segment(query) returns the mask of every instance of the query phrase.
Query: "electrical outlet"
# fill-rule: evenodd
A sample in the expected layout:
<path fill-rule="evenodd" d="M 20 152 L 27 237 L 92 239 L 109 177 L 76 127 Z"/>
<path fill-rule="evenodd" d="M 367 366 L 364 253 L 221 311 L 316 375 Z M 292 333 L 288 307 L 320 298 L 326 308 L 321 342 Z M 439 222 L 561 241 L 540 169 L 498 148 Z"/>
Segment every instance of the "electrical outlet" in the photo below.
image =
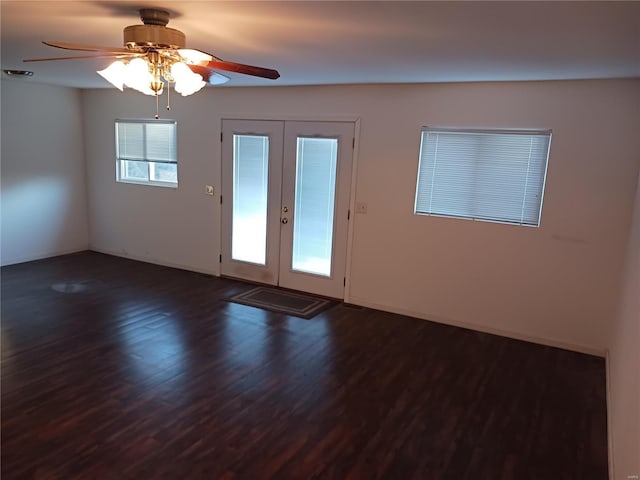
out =
<path fill-rule="evenodd" d="M 367 212 L 367 203 L 363 202 L 356 202 L 355 207 L 356 214 L 357 213 L 362 214 L 366 214 Z"/>
<path fill-rule="evenodd" d="M 213 196 L 214 194 L 214 187 L 210 185 L 206 185 L 205 187 L 206 191 L 206 194 L 209 195 Z"/>

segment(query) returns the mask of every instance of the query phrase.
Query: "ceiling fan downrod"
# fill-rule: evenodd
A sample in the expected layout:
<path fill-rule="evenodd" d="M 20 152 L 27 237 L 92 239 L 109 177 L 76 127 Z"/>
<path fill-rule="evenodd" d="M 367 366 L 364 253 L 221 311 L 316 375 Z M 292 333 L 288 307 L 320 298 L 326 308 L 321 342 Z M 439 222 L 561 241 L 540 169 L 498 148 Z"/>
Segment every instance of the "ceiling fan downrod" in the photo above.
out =
<path fill-rule="evenodd" d="M 169 22 L 170 15 L 168 11 L 150 8 L 143 8 L 139 10 L 140 16 L 141 21 L 146 25 L 153 25 L 166 26 Z"/>

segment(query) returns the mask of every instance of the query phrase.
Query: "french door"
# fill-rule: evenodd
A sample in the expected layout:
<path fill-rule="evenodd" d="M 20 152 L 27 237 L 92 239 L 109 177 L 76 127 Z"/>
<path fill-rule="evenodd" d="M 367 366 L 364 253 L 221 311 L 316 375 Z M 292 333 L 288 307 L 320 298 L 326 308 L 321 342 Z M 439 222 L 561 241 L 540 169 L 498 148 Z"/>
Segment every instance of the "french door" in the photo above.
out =
<path fill-rule="evenodd" d="M 349 213 L 349 197 L 353 148 L 354 124 L 350 122 L 322 122 L 223 120 L 222 167 L 222 243 L 221 274 L 228 276 L 343 299 Z"/>

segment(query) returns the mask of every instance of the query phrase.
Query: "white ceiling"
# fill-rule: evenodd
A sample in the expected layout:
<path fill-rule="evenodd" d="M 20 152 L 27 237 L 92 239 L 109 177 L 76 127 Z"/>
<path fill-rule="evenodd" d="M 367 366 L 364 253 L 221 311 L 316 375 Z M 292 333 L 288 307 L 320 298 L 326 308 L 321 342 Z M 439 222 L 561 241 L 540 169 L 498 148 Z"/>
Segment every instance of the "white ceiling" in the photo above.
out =
<path fill-rule="evenodd" d="M 122 46 L 122 28 L 140 22 L 137 10 L 142 7 L 161 7 L 173 13 L 169 25 L 186 33 L 188 47 L 204 50 L 226 60 L 272 68 L 280 71 L 281 79 L 274 81 L 233 74 L 228 85 L 293 85 L 527 80 L 640 77 L 640 2 L 559 2 L 495 2 L 305 1 L 104 1 L 45 1 L 1 0 L 1 68 L 26 69 L 36 72 L 31 81 L 85 88 L 110 87 L 95 71 L 109 64 L 110 60 L 75 60 L 24 64 L 22 58 L 63 56 L 75 53 L 44 46 L 39 41 L 46 40 L 112 46 Z"/>

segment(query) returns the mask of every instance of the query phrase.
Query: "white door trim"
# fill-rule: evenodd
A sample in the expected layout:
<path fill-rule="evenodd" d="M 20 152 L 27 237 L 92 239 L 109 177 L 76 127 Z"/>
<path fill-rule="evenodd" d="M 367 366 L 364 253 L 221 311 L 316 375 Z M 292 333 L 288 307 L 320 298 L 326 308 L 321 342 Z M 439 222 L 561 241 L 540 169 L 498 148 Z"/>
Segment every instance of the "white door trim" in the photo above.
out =
<path fill-rule="evenodd" d="M 352 264 L 355 211 L 354 207 L 356 196 L 359 149 L 359 140 L 361 128 L 361 119 L 357 116 L 317 116 L 311 117 L 295 115 L 291 116 L 284 115 L 276 118 L 259 114 L 249 115 L 226 114 L 221 117 L 221 133 L 225 121 L 237 120 L 279 122 L 293 121 L 300 122 L 343 122 L 352 123 L 354 130 L 354 141 L 351 153 L 350 179 L 348 207 L 350 218 L 347 223 L 346 250 L 344 264 L 344 284 L 341 298 L 348 302 L 351 296 L 350 287 L 350 280 Z M 223 258 L 225 249 L 225 241 L 231 241 L 224 238 L 224 205 L 220 205 L 220 226 L 221 238 L 219 255 Z M 221 142 L 220 167 L 220 191 L 224 195 L 223 180 L 224 160 L 225 156 L 223 150 L 225 142 Z M 221 266 L 220 271 L 220 276 L 237 276 L 227 274 Z M 260 279 L 245 278 L 253 281 L 267 283 Z M 243 278 L 241 275 L 236 278 Z"/>
<path fill-rule="evenodd" d="M 283 205 L 287 205 L 291 219 L 295 216 L 295 202 L 297 151 L 298 138 L 328 138 L 337 140 L 337 160 L 335 176 L 335 199 L 332 217 L 333 227 L 331 253 L 331 275 L 327 276 L 308 273 L 293 269 L 291 263 L 295 221 L 282 226 L 281 245 L 280 285 L 286 288 L 297 289 L 343 300 L 346 282 L 347 246 L 348 238 L 351 178 L 355 127 L 354 122 L 301 122 L 294 121 L 285 123 L 283 182 Z"/>
<path fill-rule="evenodd" d="M 221 275 L 273 285 L 278 285 L 280 241 L 280 214 L 279 201 L 274 201 L 271 197 L 275 194 L 279 197 L 281 192 L 284 122 L 278 121 L 223 119 L 222 129 L 223 135 L 221 158 L 221 181 L 222 203 L 221 208 Z M 235 134 L 264 135 L 269 137 L 268 196 L 267 213 L 266 264 L 265 266 L 231 259 L 232 245 L 232 238 L 233 196 L 223 190 L 225 183 L 233 179 L 233 164 L 224 162 L 225 158 L 233 158 L 233 138 Z"/>

